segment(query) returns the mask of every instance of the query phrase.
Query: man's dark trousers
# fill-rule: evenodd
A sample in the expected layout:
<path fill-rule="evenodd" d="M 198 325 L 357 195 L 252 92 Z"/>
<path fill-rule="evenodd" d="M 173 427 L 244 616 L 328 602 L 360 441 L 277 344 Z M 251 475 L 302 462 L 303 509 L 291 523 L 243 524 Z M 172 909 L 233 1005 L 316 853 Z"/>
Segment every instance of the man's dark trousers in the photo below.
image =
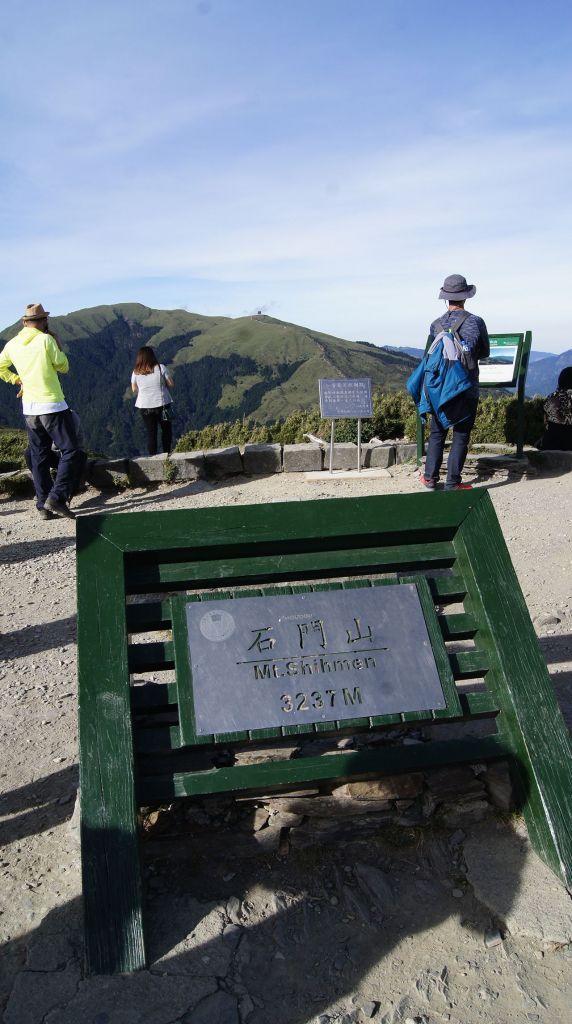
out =
<path fill-rule="evenodd" d="M 460 483 L 468 448 L 470 434 L 476 418 L 479 394 L 479 388 L 477 383 L 467 393 L 467 417 L 453 427 L 453 438 L 447 461 L 447 476 L 445 488 L 454 486 Z M 437 482 L 443 458 L 445 442 L 448 431 L 439 422 L 434 413 L 431 418 L 431 426 L 426 457 L 424 474 L 426 478 L 431 479 Z"/>
<path fill-rule="evenodd" d="M 38 509 L 42 509 L 48 497 L 61 504 L 65 504 L 70 494 L 74 493 L 82 463 L 82 457 L 71 410 L 25 417 L 30 449 L 32 474 L 36 495 L 36 504 Z M 50 471 L 52 442 L 58 448 L 61 454 L 54 483 Z"/>

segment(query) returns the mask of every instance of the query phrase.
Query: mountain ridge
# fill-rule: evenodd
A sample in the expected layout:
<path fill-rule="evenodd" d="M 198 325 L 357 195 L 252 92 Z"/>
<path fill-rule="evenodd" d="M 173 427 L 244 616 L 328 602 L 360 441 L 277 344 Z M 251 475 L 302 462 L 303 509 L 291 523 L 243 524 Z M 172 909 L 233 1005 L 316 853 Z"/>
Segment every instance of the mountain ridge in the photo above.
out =
<path fill-rule="evenodd" d="M 262 423 L 284 417 L 296 409 L 306 409 L 318 403 L 318 381 L 320 377 L 371 377 L 374 387 L 389 391 L 401 387 L 417 362 L 409 356 L 361 342 L 353 342 L 262 314 L 234 319 L 222 316 L 210 317 L 185 310 L 156 310 L 139 303 L 119 303 L 86 308 L 49 320 L 70 359 L 70 373 L 63 380 L 66 399 L 81 417 L 87 447 L 109 455 L 129 455 L 144 450 L 143 429 L 130 391 L 130 377 L 137 349 L 146 343 L 152 345 L 160 361 L 168 364 L 174 379 L 175 434 L 214 423 L 247 417 Z M 21 406 L 14 388 L 1 382 L 0 424 L 22 426 Z M 21 324 L 17 323 L 0 332 L 0 342 L 15 336 Z"/>

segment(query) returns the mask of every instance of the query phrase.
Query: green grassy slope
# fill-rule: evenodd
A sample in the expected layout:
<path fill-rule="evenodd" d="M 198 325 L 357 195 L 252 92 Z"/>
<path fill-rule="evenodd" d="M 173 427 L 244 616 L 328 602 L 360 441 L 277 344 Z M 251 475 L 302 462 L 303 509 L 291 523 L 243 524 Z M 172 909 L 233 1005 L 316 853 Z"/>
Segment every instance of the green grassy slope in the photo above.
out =
<path fill-rule="evenodd" d="M 111 455 L 132 454 L 143 450 L 143 431 L 139 415 L 134 411 L 129 382 L 137 348 L 151 343 L 161 361 L 170 366 L 175 383 L 175 433 L 179 435 L 189 429 L 247 416 L 263 423 L 287 415 L 295 409 L 305 409 L 317 403 L 319 377 L 371 377 L 375 387 L 390 391 L 401 386 L 416 362 L 408 357 L 358 342 L 350 342 L 265 316 L 237 318 L 208 317 L 182 310 L 155 310 L 136 303 L 124 303 L 111 306 L 99 306 L 52 318 L 51 323 L 70 359 L 70 373 L 63 381 L 66 398 L 81 416 L 86 442 L 90 449 Z M 0 424 L 21 425 L 21 410 L 14 388 L 0 382 Z M 0 341 L 13 336 L 19 328 L 17 324 L 0 333 Z"/>

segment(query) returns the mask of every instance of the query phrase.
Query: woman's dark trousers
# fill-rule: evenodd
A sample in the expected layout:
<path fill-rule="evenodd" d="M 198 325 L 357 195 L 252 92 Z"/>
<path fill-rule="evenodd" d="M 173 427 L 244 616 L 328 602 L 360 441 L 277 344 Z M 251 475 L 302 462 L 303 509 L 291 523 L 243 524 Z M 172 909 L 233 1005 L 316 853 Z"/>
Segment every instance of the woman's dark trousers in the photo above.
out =
<path fill-rule="evenodd" d="M 467 405 L 468 417 L 453 427 L 453 438 L 447 461 L 447 476 L 444 488 L 453 487 L 461 482 L 462 472 L 468 449 L 470 434 L 475 421 L 478 403 L 479 392 L 478 384 L 467 393 Z M 424 474 L 426 478 L 438 481 L 439 473 L 443 459 L 444 448 L 448 430 L 441 426 L 436 416 L 432 414 L 431 425 L 426 457 Z"/>
<path fill-rule="evenodd" d="M 161 446 L 163 452 L 169 454 L 171 450 L 172 438 L 172 424 L 170 420 L 163 420 L 162 415 L 163 407 L 159 407 L 152 409 L 141 409 L 142 413 L 147 435 L 147 443 L 148 453 L 150 456 L 157 454 L 157 429 L 160 428 L 161 434 Z"/>

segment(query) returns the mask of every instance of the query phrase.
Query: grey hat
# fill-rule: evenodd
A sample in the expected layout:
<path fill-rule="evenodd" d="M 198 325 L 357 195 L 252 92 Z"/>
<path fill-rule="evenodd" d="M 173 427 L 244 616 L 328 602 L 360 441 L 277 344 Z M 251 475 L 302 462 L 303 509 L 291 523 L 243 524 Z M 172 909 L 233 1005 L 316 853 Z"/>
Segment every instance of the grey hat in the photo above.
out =
<path fill-rule="evenodd" d="M 454 274 L 445 278 L 444 282 L 439 294 L 438 298 L 453 301 L 462 301 L 473 297 L 476 292 L 476 286 L 472 285 L 468 285 L 465 277 L 458 274 Z"/>

